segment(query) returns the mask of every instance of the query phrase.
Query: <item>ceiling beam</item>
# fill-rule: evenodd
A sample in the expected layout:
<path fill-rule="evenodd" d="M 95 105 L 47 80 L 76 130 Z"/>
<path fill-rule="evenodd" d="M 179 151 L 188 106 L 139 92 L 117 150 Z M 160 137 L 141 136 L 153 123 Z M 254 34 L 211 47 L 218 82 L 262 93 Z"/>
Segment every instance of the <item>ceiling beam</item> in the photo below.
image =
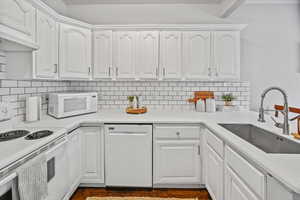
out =
<path fill-rule="evenodd" d="M 219 16 L 223 18 L 225 18 L 229 16 L 245 2 L 247 1 L 245 0 L 224 0 L 220 5 L 221 8 L 220 9 Z"/>

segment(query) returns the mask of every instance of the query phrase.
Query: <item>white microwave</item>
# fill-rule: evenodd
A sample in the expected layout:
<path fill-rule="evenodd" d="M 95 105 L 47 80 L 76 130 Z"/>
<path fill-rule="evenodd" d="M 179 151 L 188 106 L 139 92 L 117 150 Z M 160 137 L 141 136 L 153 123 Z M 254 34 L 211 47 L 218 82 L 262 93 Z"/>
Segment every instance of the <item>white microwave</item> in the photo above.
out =
<path fill-rule="evenodd" d="M 49 94 L 48 113 L 50 115 L 56 118 L 64 118 L 72 116 L 85 114 L 90 113 L 97 112 L 97 93 L 95 92 L 79 92 L 81 93 L 73 92 L 69 92 L 65 93 L 53 93 Z"/>

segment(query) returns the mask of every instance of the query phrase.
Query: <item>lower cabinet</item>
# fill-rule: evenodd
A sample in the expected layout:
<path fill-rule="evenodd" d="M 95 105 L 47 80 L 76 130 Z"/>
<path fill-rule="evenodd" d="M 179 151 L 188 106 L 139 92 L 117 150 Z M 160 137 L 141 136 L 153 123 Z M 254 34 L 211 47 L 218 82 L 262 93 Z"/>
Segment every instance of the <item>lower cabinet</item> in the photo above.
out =
<path fill-rule="evenodd" d="M 76 129 L 68 135 L 68 145 L 67 152 L 69 163 L 69 190 L 67 194 L 65 199 L 69 199 L 80 183 L 82 175 L 82 156 L 81 137 L 81 131 L 80 129 Z"/>
<path fill-rule="evenodd" d="M 171 187 L 171 185 L 180 187 L 195 185 L 199 187 L 201 183 L 201 161 L 200 156 L 201 152 L 200 145 L 200 127 L 184 126 L 166 126 L 156 127 L 154 133 L 154 159 L 153 157 L 154 174 L 153 181 L 154 187 Z"/>
<path fill-rule="evenodd" d="M 232 169 L 228 166 L 226 166 L 225 171 L 225 200 L 260 200 L 247 186 Z"/>
<path fill-rule="evenodd" d="M 207 144 L 206 147 L 206 161 L 205 159 L 206 165 L 206 170 L 205 177 L 206 187 L 210 194 L 213 200 L 223 200 L 223 188 L 224 184 L 223 179 L 223 169 L 224 163 L 222 158 Z"/>
<path fill-rule="evenodd" d="M 83 176 L 81 180 L 82 185 L 83 184 L 95 184 L 99 185 L 103 184 L 104 186 L 104 136 L 103 127 L 81 127 L 82 137 L 82 164 Z"/>

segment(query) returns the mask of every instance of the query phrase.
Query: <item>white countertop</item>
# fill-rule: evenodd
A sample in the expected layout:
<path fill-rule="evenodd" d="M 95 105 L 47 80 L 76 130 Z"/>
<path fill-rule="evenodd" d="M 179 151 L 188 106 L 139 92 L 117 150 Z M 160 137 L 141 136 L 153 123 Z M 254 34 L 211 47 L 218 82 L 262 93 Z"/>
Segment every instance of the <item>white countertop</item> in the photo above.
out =
<path fill-rule="evenodd" d="M 290 136 L 285 136 L 281 134 L 282 130 L 274 127 L 272 122 L 262 123 L 257 121 L 258 114 L 255 112 L 225 112 L 209 113 L 187 112 L 151 112 L 141 115 L 129 115 L 123 112 L 102 111 L 98 113 L 80 116 L 57 120 L 49 116 L 43 116 L 42 121 L 31 123 L 26 123 L 20 122 L 13 126 L 13 128 L 34 129 L 47 129 L 54 130 L 55 134 L 49 137 L 31 142 L 27 142 L 22 138 L 6 142 L 1 142 L 0 149 L 0 169 L 21 158 L 27 154 L 44 145 L 56 138 L 77 127 L 81 124 L 88 123 L 90 124 L 119 123 L 202 123 L 232 147 L 254 163 L 265 172 L 270 174 L 285 185 L 288 188 L 296 193 L 300 194 L 300 177 L 298 174 L 300 167 L 300 154 L 268 154 L 264 152 L 242 139 L 218 125 L 218 123 L 249 123 L 273 132 L 281 136 L 295 140 Z"/>

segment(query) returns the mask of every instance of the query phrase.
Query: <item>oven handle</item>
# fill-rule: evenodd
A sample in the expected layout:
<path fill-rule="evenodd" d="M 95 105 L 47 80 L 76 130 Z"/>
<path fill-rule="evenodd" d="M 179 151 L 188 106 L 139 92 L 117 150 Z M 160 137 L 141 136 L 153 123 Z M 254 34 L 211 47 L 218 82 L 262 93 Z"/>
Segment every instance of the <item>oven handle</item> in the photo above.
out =
<path fill-rule="evenodd" d="M 6 185 L 8 183 L 12 181 L 17 177 L 17 173 L 15 172 L 11 174 L 6 177 L 0 181 L 0 186 Z"/>

